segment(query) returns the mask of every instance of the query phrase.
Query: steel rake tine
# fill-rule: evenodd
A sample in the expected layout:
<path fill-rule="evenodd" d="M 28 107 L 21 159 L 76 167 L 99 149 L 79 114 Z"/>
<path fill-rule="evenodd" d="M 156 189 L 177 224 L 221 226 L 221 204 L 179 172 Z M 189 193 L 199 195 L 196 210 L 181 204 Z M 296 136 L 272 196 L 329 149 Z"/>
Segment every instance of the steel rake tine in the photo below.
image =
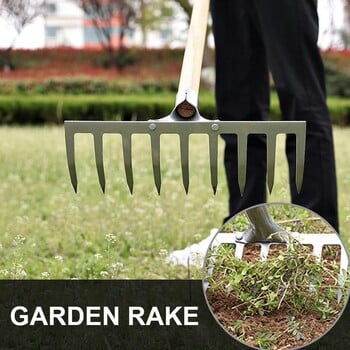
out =
<path fill-rule="evenodd" d="M 240 133 L 241 134 L 237 134 L 237 149 L 238 165 L 237 163 L 238 169 L 238 182 L 240 190 L 241 196 L 243 195 L 245 187 L 246 182 L 247 152 L 247 141 L 248 143 L 247 136 L 248 136 L 245 132 L 244 134 Z"/>
<path fill-rule="evenodd" d="M 276 136 L 278 136 L 274 133 L 271 133 L 267 134 L 267 179 L 269 191 L 271 194 L 273 187 L 274 181 L 275 165 L 276 145 Z"/>
<path fill-rule="evenodd" d="M 322 255 L 322 251 L 324 246 L 323 244 L 319 244 L 315 243 L 316 244 L 312 244 L 313 250 L 312 254 L 319 260 L 321 260 Z"/>
<path fill-rule="evenodd" d="M 341 243 L 341 248 L 340 265 L 340 269 L 339 274 L 345 273 L 348 274 L 349 265 L 347 253 L 343 245 Z M 341 288 L 340 289 L 339 287 L 337 296 L 338 302 L 339 304 L 343 295 Z"/>
<path fill-rule="evenodd" d="M 214 195 L 216 194 L 218 182 L 218 169 L 217 165 L 218 161 L 218 137 L 215 133 L 215 135 L 211 134 L 210 136 L 209 134 L 209 144 L 210 162 L 211 182 L 211 183 L 213 190 Z"/>
<path fill-rule="evenodd" d="M 303 181 L 304 167 L 305 158 L 306 138 L 306 125 L 302 125 L 300 128 L 300 132 L 296 133 L 296 185 L 298 193 L 300 193 Z"/>
<path fill-rule="evenodd" d="M 124 166 L 126 178 L 128 186 L 131 195 L 133 192 L 133 186 L 134 184 L 133 179 L 132 158 L 132 145 L 131 134 L 122 134 L 122 146 L 123 150 Z"/>
<path fill-rule="evenodd" d="M 181 165 L 182 173 L 183 183 L 186 193 L 187 194 L 188 194 L 189 182 L 189 135 L 187 134 L 180 134 L 180 145 Z"/>
<path fill-rule="evenodd" d="M 69 130 L 67 125 L 65 125 L 65 134 L 66 152 L 67 158 L 70 177 L 71 183 L 74 189 L 75 193 L 77 193 L 77 183 L 78 185 L 77 178 L 75 160 L 75 147 L 74 138 L 75 134 Z"/>
<path fill-rule="evenodd" d="M 101 133 L 95 133 L 93 134 L 94 138 L 94 142 L 95 156 L 96 165 L 100 186 L 103 192 L 105 192 L 105 177 L 103 159 L 103 134 Z"/>
<path fill-rule="evenodd" d="M 160 159 L 160 135 L 158 134 L 153 134 L 155 133 L 151 134 L 151 146 L 152 162 L 154 179 L 155 185 L 157 189 L 158 195 L 160 195 L 161 187 L 161 180 Z"/>
<path fill-rule="evenodd" d="M 269 252 L 270 246 L 270 244 L 266 243 L 261 243 L 260 246 L 260 256 L 262 261 L 265 261 L 267 258 Z"/>
<path fill-rule="evenodd" d="M 340 264 L 340 273 L 343 270 L 348 271 L 349 266 L 347 265 L 349 264 L 348 259 L 347 253 L 343 245 L 341 245 L 341 249 Z"/>
<path fill-rule="evenodd" d="M 240 243 L 236 243 L 235 248 L 235 258 L 241 260 L 243 257 L 244 252 L 245 244 Z"/>

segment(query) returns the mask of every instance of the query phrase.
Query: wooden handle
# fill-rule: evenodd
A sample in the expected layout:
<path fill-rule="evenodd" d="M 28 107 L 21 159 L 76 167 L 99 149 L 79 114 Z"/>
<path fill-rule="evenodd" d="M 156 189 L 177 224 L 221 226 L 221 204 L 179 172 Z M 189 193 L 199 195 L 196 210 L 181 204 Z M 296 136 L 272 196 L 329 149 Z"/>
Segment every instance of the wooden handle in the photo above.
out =
<path fill-rule="evenodd" d="M 178 104 L 186 100 L 186 94 L 190 91 L 193 95 L 198 96 L 202 65 L 204 47 L 205 43 L 209 9 L 209 4 L 210 0 L 195 0 L 192 12 L 189 30 L 188 37 L 183 60 L 181 73 L 179 82 L 177 102 Z M 197 101 L 187 101 L 196 106 L 197 108 Z"/>

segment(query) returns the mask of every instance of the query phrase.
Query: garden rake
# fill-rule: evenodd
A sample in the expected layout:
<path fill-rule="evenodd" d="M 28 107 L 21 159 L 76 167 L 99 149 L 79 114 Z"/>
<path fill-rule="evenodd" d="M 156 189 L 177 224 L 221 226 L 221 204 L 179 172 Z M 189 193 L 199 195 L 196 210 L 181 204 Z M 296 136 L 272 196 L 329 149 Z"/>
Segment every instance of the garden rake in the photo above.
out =
<path fill-rule="evenodd" d="M 278 134 L 294 134 L 296 138 L 296 185 L 299 192 L 301 188 L 304 168 L 305 140 L 306 123 L 302 121 L 249 122 L 209 120 L 201 116 L 197 107 L 198 103 L 198 95 L 209 8 L 209 0 L 196 0 L 193 7 L 187 42 L 184 55 L 175 107 L 167 117 L 145 121 L 65 121 L 65 132 L 67 159 L 72 186 L 76 192 L 78 184 L 75 161 L 75 147 L 74 136 L 78 133 L 89 133 L 93 135 L 96 164 L 99 182 L 103 193 L 105 189 L 105 177 L 103 159 L 103 134 L 120 134 L 122 138 L 122 146 L 126 179 L 131 195 L 134 187 L 132 160 L 132 134 L 150 134 L 150 139 L 154 181 L 158 194 L 160 194 L 161 186 L 160 147 L 160 134 L 177 134 L 180 138 L 180 154 L 183 184 L 186 192 L 188 194 L 189 182 L 189 134 L 208 134 L 211 182 L 214 194 L 216 193 L 218 178 L 217 160 L 218 156 L 218 135 L 223 134 L 236 134 L 238 144 L 237 148 L 238 162 L 238 181 L 240 190 L 243 195 L 246 181 L 247 147 L 248 134 L 265 134 L 267 141 L 267 183 L 271 193 L 274 181 L 276 138 Z"/>

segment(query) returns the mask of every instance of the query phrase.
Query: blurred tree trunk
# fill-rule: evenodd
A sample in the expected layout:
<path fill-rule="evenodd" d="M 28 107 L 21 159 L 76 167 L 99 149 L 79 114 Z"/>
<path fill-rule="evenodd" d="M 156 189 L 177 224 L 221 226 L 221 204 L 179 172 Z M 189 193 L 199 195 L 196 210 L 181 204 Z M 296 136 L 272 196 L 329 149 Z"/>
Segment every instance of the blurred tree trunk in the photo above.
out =
<path fill-rule="evenodd" d="M 101 46 L 105 50 L 108 59 L 107 66 L 114 66 L 120 69 L 128 63 L 124 42 L 126 33 L 130 28 L 130 24 L 135 14 L 133 7 L 130 5 L 130 1 L 124 0 L 112 0 L 108 1 L 102 0 L 77 0 L 78 4 L 91 22 L 93 26 Z M 118 35 L 118 43 L 116 46 L 113 40 L 115 33 L 115 26 L 117 18 L 119 20 Z"/>
<path fill-rule="evenodd" d="M 345 49 L 349 49 L 350 47 L 350 0 L 342 0 L 344 1 L 344 5 L 345 23 L 345 27 L 341 33 L 341 38 Z"/>
<path fill-rule="evenodd" d="M 14 68 L 11 61 L 11 52 L 16 41 L 16 40 L 21 33 L 24 27 L 35 19 L 43 10 L 44 0 L 0 0 L 0 15 L 8 21 L 14 28 L 16 33 L 15 36 L 8 47 L 2 50 L 1 51 L 1 56 L 2 66 L 4 70 L 8 71 Z"/>
<path fill-rule="evenodd" d="M 189 23 L 191 17 L 192 9 L 192 5 L 189 0 L 175 0 L 175 1 L 182 9 L 186 15 L 188 23 Z"/>
<path fill-rule="evenodd" d="M 137 0 L 135 5 L 136 21 L 139 25 L 142 33 L 142 42 L 143 46 L 147 46 L 149 32 L 153 30 L 161 30 L 173 19 L 174 15 L 174 10 L 173 1 L 169 0 Z"/>
<path fill-rule="evenodd" d="M 206 34 L 206 40 L 204 49 L 203 66 L 206 67 L 211 66 L 213 65 L 212 58 L 211 53 L 210 55 L 210 50 L 208 42 L 208 37 L 211 32 L 211 25 L 208 23 Z M 193 6 L 189 0 L 175 0 L 175 1 L 182 9 L 186 15 L 188 23 L 189 25 L 191 20 L 192 8 Z"/>

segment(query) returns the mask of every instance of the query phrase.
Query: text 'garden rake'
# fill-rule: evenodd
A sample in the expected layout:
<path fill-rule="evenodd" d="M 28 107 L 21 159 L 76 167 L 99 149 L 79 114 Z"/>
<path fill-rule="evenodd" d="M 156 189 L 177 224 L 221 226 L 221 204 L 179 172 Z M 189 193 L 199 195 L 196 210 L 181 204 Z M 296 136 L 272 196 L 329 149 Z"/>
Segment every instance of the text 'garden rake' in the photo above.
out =
<path fill-rule="evenodd" d="M 304 165 L 306 122 L 246 122 L 210 120 L 203 118 L 198 112 L 198 94 L 209 7 L 209 0 L 196 0 L 193 8 L 187 43 L 184 56 L 175 107 L 169 115 L 158 120 L 139 121 L 65 121 L 66 150 L 71 183 L 77 192 L 77 178 L 75 160 L 75 147 L 74 136 L 78 133 L 88 133 L 93 134 L 96 164 L 100 186 L 105 192 L 105 178 L 103 160 L 103 135 L 110 133 L 121 134 L 125 172 L 128 186 L 131 193 L 133 192 L 132 139 L 132 134 L 150 134 L 154 181 L 159 194 L 161 187 L 160 152 L 160 134 L 178 134 L 180 138 L 180 149 L 183 185 L 187 194 L 189 185 L 189 134 L 207 134 L 209 138 L 209 150 L 211 182 L 214 193 L 216 193 L 218 178 L 217 172 L 218 136 L 222 134 L 237 134 L 238 174 L 238 180 L 241 193 L 244 192 L 246 180 L 247 148 L 248 134 L 265 134 L 267 141 L 267 180 L 270 193 L 273 187 L 274 177 L 276 138 L 278 134 L 296 134 L 296 185 L 299 192 L 302 184 Z"/>

